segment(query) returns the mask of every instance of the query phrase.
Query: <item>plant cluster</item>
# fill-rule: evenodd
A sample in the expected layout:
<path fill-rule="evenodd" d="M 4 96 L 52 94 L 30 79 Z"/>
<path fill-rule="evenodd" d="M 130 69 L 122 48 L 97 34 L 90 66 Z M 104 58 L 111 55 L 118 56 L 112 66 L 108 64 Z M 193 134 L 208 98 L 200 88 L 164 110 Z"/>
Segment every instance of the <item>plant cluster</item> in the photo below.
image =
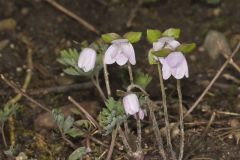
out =
<path fill-rule="evenodd" d="M 166 128 L 167 148 L 164 147 L 162 140 L 162 136 L 160 132 L 156 121 L 155 114 L 152 109 L 152 105 L 154 102 L 149 98 L 149 94 L 145 90 L 146 88 L 152 80 L 151 76 L 138 70 L 133 73 L 132 66 L 136 64 L 136 54 L 133 45 L 140 41 L 142 37 L 142 32 L 130 32 L 126 33 L 122 36 L 116 33 L 111 33 L 103 34 L 100 39 L 88 46 L 85 46 L 79 54 L 77 50 L 73 49 L 65 50 L 61 52 L 61 57 L 57 60 L 65 66 L 64 72 L 68 74 L 88 77 L 92 81 L 99 93 L 105 105 L 100 113 L 98 118 L 102 131 L 101 133 L 105 135 L 112 133 L 118 132 L 126 149 L 127 155 L 141 160 L 144 156 L 141 145 L 142 141 L 141 134 L 141 120 L 149 113 L 152 120 L 153 126 L 159 149 L 159 153 L 163 159 L 168 159 L 165 150 L 170 150 L 172 159 L 177 159 L 171 143 L 169 125 L 167 106 L 167 102 L 164 85 L 164 80 L 168 79 L 172 76 L 177 80 L 177 89 L 179 97 L 179 113 L 180 143 L 180 150 L 178 159 L 182 159 L 184 147 L 184 134 L 183 117 L 182 96 L 180 83 L 180 79 L 189 77 L 188 65 L 185 56 L 189 53 L 196 47 L 195 43 L 185 44 L 186 43 L 181 43 L 177 40 L 180 36 L 180 29 L 175 28 L 171 28 L 161 32 L 160 30 L 152 29 L 147 29 L 147 40 L 152 44 L 152 48 L 148 51 L 148 61 L 150 65 L 158 66 L 159 81 L 161 88 L 161 96 L 163 103 L 163 109 Z M 117 90 L 117 95 L 119 96 L 113 98 L 108 71 L 108 66 L 115 63 L 120 66 L 127 66 L 129 75 L 129 84 L 125 91 Z M 65 119 L 53 112 L 56 121 L 64 134 L 68 134 L 71 136 L 72 132 L 75 133 L 73 126 L 74 120 L 69 117 Z M 128 140 L 128 136 L 130 128 L 128 127 L 129 117 L 133 116 L 136 120 L 137 130 L 136 150 L 130 147 Z M 105 94 L 99 82 L 99 76 L 103 68 L 103 72 L 107 93 Z M 84 155 L 81 148 L 79 154 L 78 158 Z M 74 153 L 78 153 L 76 150 Z"/>

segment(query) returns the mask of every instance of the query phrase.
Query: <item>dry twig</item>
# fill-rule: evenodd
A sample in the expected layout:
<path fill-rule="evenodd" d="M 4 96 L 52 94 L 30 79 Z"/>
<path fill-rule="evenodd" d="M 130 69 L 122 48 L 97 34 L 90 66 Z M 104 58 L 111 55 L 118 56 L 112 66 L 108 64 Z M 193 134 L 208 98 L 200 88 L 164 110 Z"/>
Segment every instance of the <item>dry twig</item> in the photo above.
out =
<path fill-rule="evenodd" d="M 197 106 L 203 98 L 207 93 L 211 87 L 212 87 L 215 82 L 219 77 L 223 71 L 229 63 L 234 56 L 239 50 L 240 46 L 240 41 L 235 49 L 228 58 L 218 71 L 207 87 L 205 89 L 198 99 L 196 101 L 191 107 L 185 114 L 184 117 L 187 117 Z"/>
<path fill-rule="evenodd" d="M 97 34 L 98 34 L 101 32 L 98 30 L 91 24 L 82 18 L 78 16 L 61 5 L 54 0 L 44 0 L 47 2 L 52 5 L 52 6 L 65 14 L 74 19 L 82 25 L 87 29 Z"/>

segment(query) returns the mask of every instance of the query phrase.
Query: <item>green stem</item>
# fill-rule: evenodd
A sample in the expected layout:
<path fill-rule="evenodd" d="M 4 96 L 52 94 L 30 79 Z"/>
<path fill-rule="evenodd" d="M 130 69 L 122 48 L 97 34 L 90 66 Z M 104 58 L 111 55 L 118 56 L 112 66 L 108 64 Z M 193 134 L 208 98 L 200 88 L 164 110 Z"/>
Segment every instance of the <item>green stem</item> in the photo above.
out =
<path fill-rule="evenodd" d="M 160 62 L 158 62 L 158 70 L 160 85 L 162 97 L 163 104 L 164 114 L 165 123 L 166 127 L 166 131 L 167 145 L 169 147 L 171 154 L 174 160 L 175 158 L 176 160 L 176 156 L 171 143 L 170 128 L 168 115 L 167 104 L 166 100 L 165 85 L 164 87 L 162 72 Z"/>
<path fill-rule="evenodd" d="M 4 124 L 2 124 L 1 129 L 2 137 L 4 144 L 5 148 L 9 147 L 8 146 L 7 144 L 5 135 L 4 130 Z"/>
<path fill-rule="evenodd" d="M 179 113 L 180 121 L 179 119 L 180 131 L 180 137 L 181 135 L 180 144 L 180 149 L 179 156 L 178 160 L 182 160 L 184 151 L 184 128 L 183 117 L 183 113 L 182 98 L 181 87 L 180 80 L 177 80 L 177 87 L 179 102 Z"/>

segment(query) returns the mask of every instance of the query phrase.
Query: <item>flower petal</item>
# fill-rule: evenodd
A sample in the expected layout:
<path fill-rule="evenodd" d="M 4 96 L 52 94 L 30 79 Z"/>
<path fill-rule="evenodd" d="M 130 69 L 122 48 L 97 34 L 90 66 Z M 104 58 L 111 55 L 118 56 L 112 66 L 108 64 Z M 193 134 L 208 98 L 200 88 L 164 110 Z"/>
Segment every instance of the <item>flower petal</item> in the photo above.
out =
<path fill-rule="evenodd" d="M 110 46 L 107 50 L 104 57 L 104 63 L 107 64 L 113 64 L 116 60 L 116 56 L 114 55 L 118 54 L 118 49 L 119 47 L 117 45 L 114 44 L 110 45 Z"/>
<path fill-rule="evenodd" d="M 170 68 L 175 68 L 182 64 L 182 63 L 185 59 L 184 55 L 180 52 L 173 52 L 169 54 L 165 59 L 168 64 Z"/>
<path fill-rule="evenodd" d="M 155 42 L 153 44 L 153 49 L 154 51 L 158 51 L 162 49 L 165 43 L 166 42 L 162 42 L 159 41 Z"/>
<path fill-rule="evenodd" d="M 183 63 L 185 70 L 185 77 L 188 78 L 189 77 L 189 73 L 187 61 L 185 59 L 184 65 Z"/>
<path fill-rule="evenodd" d="M 116 59 L 116 63 L 121 66 L 127 63 L 128 59 L 124 54 L 120 53 L 118 55 L 117 53 Z"/>
<path fill-rule="evenodd" d="M 179 42 L 175 40 L 170 40 L 172 41 L 169 41 L 166 47 L 167 48 L 172 49 L 170 50 L 174 50 L 181 44 Z"/>
<path fill-rule="evenodd" d="M 170 53 L 166 58 L 166 61 L 171 69 L 171 72 L 173 76 L 177 79 L 179 79 L 183 78 L 186 73 L 186 70 L 188 75 L 188 73 L 187 62 L 185 56 L 180 52 L 174 52 Z"/>
<path fill-rule="evenodd" d="M 160 61 L 162 65 L 162 71 L 163 79 L 166 80 L 171 76 L 171 69 L 164 58 L 159 58 Z"/>
<path fill-rule="evenodd" d="M 131 64 L 134 65 L 136 64 L 135 52 L 133 47 L 131 43 L 127 42 L 129 43 L 125 43 L 121 44 L 121 46 L 123 53 L 128 59 Z"/>

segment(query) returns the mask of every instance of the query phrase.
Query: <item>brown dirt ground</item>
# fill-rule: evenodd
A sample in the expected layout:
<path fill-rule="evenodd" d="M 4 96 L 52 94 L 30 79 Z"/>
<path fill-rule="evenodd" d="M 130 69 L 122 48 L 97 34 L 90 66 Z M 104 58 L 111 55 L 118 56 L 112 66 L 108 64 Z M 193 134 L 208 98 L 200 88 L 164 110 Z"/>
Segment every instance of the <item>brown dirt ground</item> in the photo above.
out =
<path fill-rule="evenodd" d="M 33 54 L 34 69 L 30 89 L 34 89 L 53 86 L 62 85 L 82 81 L 86 81 L 68 77 L 63 78 L 59 75 L 63 72 L 61 66 L 56 60 L 60 50 L 71 47 L 80 48 L 75 42 L 80 42 L 84 40 L 92 41 L 96 39 L 97 35 L 87 30 L 78 23 L 72 19 L 55 9 L 43 0 L 0 0 L 0 20 L 7 18 L 13 18 L 17 23 L 15 30 L 5 31 L 0 31 L 0 41 L 6 39 L 10 41 L 9 45 L 0 51 L 0 72 L 21 85 L 25 75 L 25 70 L 17 73 L 17 68 L 24 68 L 27 48 L 25 44 L 19 39 L 19 35 L 24 35 L 31 39 Z M 145 32 L 146 28 L 158 28 L 162 30 L 171 27 L 176 27 L 181 28 L 182 32 L 181 40 L 185 42 L 196 42 L 199 48 L 200 47 L 208 30 L 213 29 L 219 30 L 225 34 L 230 41 L 233 37 L 240 34 L 240 1 L 236 0 L 226 1 L 222 0 L 221 4 L 217 5 L 207 5 L 205 1 L 189 0 L 182 1 L 174 0 L 160 0 L 154 3 L 146 4 L 142 5 L 138 11 L 131 28 L 126 28 L 126 23 L 132 10 L 136 4 L 136 0 L 108 0 L 107 5 L 100 4 L 97 0 L 81 0 L 75 1 L 59 0 L 60 3 L 98 28 L 102 33 L 109 32 L 123 33 L 130 30 Z M 49 150 L 53 155 L 54 159 L 65 157 L 70 154 L 72 150 L 66 146 L 62 147 L 62 141 L 56 133 L 57 132 L 49 131 L 48 136 L 40 136 L 34 127 L 33 122 L 36 117 L 42 110 L 35 108 L 34 110 L 28 107 L 31 104 L 23 98 L 20 103 L 25 106 L 16 116 L 17 153 L 24 152 L 30 157 L 38 159 L 48 159 L 49 155 Z M 239 119 L 239 117 L 223 116 L 217 116 L 216 120 L 207 136 L 201 144 L 200 148 L 195 151 L 189 159 L 237 160 L 240 159 L 240 148 L 234 139 L 227 138 L 223 139 L 218 136 L 224 132 L 217 132 L 218 128 L 229 127 L 228 122 L 231 118 Z M 183 93 L 185 107 L 189 107 L 201 93 L 206 85 L 200 82 L 210 81 L 224 60 L 221 56 L 216 61 L 211 61 L 206 52 L 200 52 L 197 48 L 192 56 L 188 56 L 190 67 L 190 78 L 183 81 Z M 210 110 L 220 110 L 234 112 L 240 112 L 239 87 L 236 83 L 226 80 L 221 76 L 217 82 L 223 85 L 218 85 L 214 86 L 198 107 L 192 114 L 193 118 L 191 122 L 206 122 L 210 119 L 210 114 L 201 110 L 201 107 L 206 107 Z M 92 96 L 96 94 L 92 89 L 87 91 L 34 96 L 35 99 L 49 106 L 61 106 L 69 104 L 66 97 L 69 95 L 76 97 L 79 101 L 86 100 L 100 100 Z M 202 134 L 206 125 L 205 123 L 201 125 L 186 126 L 186 143 L 185 154 L 189 153 L 192 149 L 193 144 Z M 136 47 L 138 58 L 138 68 L 142 65 L 146 64 L 147 50 L 150 46 L 144 39 Z M 0 107 L 10 98 L 15 95 L 13 91 L 0 80 Z M 172 103 L 176 102 L 176 95 L 173 81 L 167 85 L 168 96 Z M 144 140 L 149 147 L 154 143 L 154 137 L 150 134 L 144 133 Z M 158 159 L 156 150 L 150 149 L 145 159 Z M 234 70 L 230 65 L 224 72 L 239 78 L 239 73 Z M 153 84 L 148 90 L 156 99 L 159 95 Z M 4 147 L 0 139 L 0 159 L 8 159 L 3 153 Z M 43 149 L 35 144 L 39 141 L 39 137 L 43 139 L 44 143 L 48 148 Z M 156 70 L 150 67 L 141 67 L 146 71 L 156 76 Z M 174 142 L 174 147 L 178 149 L 178 137 Z M 75 144 L 83 144 L 82 140 L 76 140 Z M 236 57 L 236 62 L 240 63 L 239 54 Z M 5 130 L 7 134 L 8 129 L 6 126 Z M 117 159 L 118 154 L 115 154 L 115 159 Z M 114 73 L 112 78 L 117 77 Z M 158 82 L 155 78 L 153 82 Z M 219 15 L 215 14 L 220 11 Z"/>

